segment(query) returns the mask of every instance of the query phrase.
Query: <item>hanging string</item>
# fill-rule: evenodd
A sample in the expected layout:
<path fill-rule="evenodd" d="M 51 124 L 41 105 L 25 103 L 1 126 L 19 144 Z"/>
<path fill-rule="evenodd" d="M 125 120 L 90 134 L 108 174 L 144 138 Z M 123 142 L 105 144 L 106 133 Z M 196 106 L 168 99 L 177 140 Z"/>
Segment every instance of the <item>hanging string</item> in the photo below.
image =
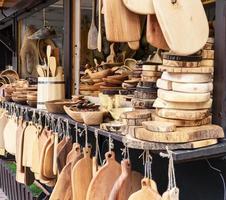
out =
<path fill-rule="evenodd" d="M 32 119 L 32 121 L 35 125 L 36 121 L 36 112 L 37 111 L 33 110 Z"/>
<path fill-rule="evenodd" d="M 42 114 L 39 110 L 39 114 L 38 123 L 41 127 L 42 123 Z"/>
<path fill-rule="evenodd" d="M 78 123 L 76 123 L 75 126 L 75 131 L 76 143 L 78 143 Z"/>
<path fill-rule="evenodd" d="M 109 141 L 108 139 L 109 145 L 109 151 L 110 153 L 113 148 L 114 150 L 114 145 L 113 140 L 111 136 L 111 134 L 109 134 Z"/>
<path fill-rule="evenodd" d="M 88 129 L 86 124 L 84 124 L 85 138 L 85 147 L 88 148 Z"/>
<path fill-rule="evenodd" d="M 139 157 L 139 159 L 142 158 L 144 167 L 144 174 L 145 178 L 152 179 L 152 160 L 153 160 L 151 155 L 149 151 L 150 150 L 144 150 L 142 154 Z"/>
<path fill-rule="evenodd" d="M 45 24 L 43 24 L 45 28 L 46 24 L 46 9 L 44 7 L 43 12 L 43 23 Z"/>
<path fill-rule="evenodd" d="M 99 161 L 102 167 L 103 164 L 103 161 L 102 161 L 100 149 L 99 145 L 98 130 L 99 129 L 95 129 L 95 133 L 94 131 L 95 135 L 96 141 L 96 157 L 99 157 Z"/>
<path fill-rule="evenodd" d="M 130 156 L 129 149 L 126 143 L 124 144 L 125 146 L 122 150 L 121 148 L 123 159 L 125 160 L 126 159 L 130 160 Z"/>

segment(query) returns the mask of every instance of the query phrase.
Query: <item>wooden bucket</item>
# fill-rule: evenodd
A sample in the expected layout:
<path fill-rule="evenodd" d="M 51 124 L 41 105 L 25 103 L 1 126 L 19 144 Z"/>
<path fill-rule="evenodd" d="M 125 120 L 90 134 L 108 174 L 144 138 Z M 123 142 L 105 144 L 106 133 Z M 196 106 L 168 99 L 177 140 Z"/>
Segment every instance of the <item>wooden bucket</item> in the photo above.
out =
<path fill-rule="evenodd" d="M 63 78 L 55 77 L 39 77 L 38 80 L 38 87 L 37 104 L 37 108 L 40 109 L 46 109 L 45 102 L 47 101 L 60 100 L 65 99 L 65 82 Z"/>

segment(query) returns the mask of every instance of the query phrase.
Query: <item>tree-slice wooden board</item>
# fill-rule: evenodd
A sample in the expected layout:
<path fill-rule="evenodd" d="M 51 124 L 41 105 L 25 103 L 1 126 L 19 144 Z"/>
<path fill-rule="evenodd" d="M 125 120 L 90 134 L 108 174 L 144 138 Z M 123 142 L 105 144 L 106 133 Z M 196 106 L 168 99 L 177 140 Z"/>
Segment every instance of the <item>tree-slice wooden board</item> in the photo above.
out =
<path fill-rule="evenodd" d="M 188 62 L 182 61 L 178 61 L 163 59 L 163 64 L 164 66 L 179 67 L 183 67 L 187 68 L 186 67 L 188 68 L 193 67 L 193 68 L 195 67 L 199 67 L 201 65 L 200 61 Z"/>
<path fill-rule="evenodd" d="M 144 70 L 150 71 L 154 71 L 154 72 L 158 70 L 158 65 L 144 65 L 142 66 L 142 70 L 146 71 Z"/>
<path fill-rule="evenodd" d="M 125 119 L 140 119 L 142 118 L 143 119 L 152 117 L 151 116 L 151 112 L 146 110 L 141 111 L 143 110 L 139 111 L 135 111 L 125 112 L 120 116 L 120 118 Z"/>
<path fill-rule="evenodd" d="M 157 81 L 159 77 L 151 77 L 142 75 L 141 77 L 141 81 L 148 82 L 157 82 Z"/>
<path fill-rule="evenodd" d="M 212 122 L 212 118 L 213 117 L 209 116 L 208 117 L 201 120 L 194 120 L 196 121 L 186 120 L 170 119 L 160 117 L 154 114 L 152 116 L 152 120 L 157 121 L 169 122 L 173 123 L 178 127 L 192 127 L 205 125 L 213 123 Z"/>
<path fill-rule="evenodd" d="M 146 129 L 150 131 L 157 132 L 172 132 L 176 131 L 176 127 L 175 124 L 169 122 L 153 121 L 145 121 L 147 122 L 142 122 L 142 126 Z"/>
<path fill-rule="evenodd" d="M 202 58 L 205 59 L 214 60 L 214 50 L 204 50 L 206 49 L 202 50 Z"/>
<path fill-rule="evenodd" d="M 131 101 L 133 107 L 137 109 L 148 109 L 153 108 L 153 104 L 155 100 L 156 99 L 141 99 L 133 98 Z"/>
<path fill-rule="evenodd" d="M 138 98 L 143 99 L 156 99 L 157 97 L 157 91 L 153 92 L 146 92 L 134 91 L 134 97 L 140 99 Z"/>
<path fill-rule="evenodd" d="M 208 39 L 209 33 L 209 27 L 208 22 L 205 11 L 201 2 L 196 0 L 178 0 L 174 2 L 170 0 L 153 0 L 155 11 L 160 25 L 167 42 L 171 50 L 175 53 L 179 55 L 190 55 L 195 53 L 202 49 Z"/>
<path fill-rule="evenodd" d="M 205 93 L 212 92 L 213 88 L 213 84 L 212 82 L 206 83 L 182 83 L 172 82 L 172 89 L 173 91 L 189 93 Z"/>
<path fill-rule="evenodd" d="M 212 76 L 209 72 L 209 74 L 204 74 L 196 73 L 198 74 L 186 73 L 175 73 L 163 72 L 161 79 L 167 80 L 175 82 L 188 83 L 206 83 L 211 82 Z"/>
<path fill-rule="evenodd" d="M 141 37 L 141 28 L 139 15 L 136 14 L 127 9 L 124 4 L 122 0 L 113 0 L 115 1 L 110 0 L 106 0 L 103 2 L 104 6 L 104 17 L 106 33 L 107 40 L 113 42 L 122 42 L 139 41 Z M 116 15 L 115 13 L 120 13 L 120 15 Z"/>
<path fill-rule="evenodd" d="M 193 103 L 179 102 L 181 103 L 176 102 L 172 102 L 166 101 L 160 98 L 157 98 L 154 103 L 153 106 L 153 107 L 158 108 L 175 109 L 189 110 L 204 109 L 210 109 L 212 106 L 212 101 L 214 100 L 210 99 L 210 100 L 206 102 L 197 103 Z"/>
<path fill-rule="evenodd" d="M 155 13 L 154 9 L 153 2 L 152 0 L 142 0 L 138 2 L 137 0 L 123 0 L 124 5 L 131 11 L 135 13 L 145 15 L 149 14 L 153 14 Z"/>
<path fill-rule="evenodd" d="M 158 68 L 159 71 L 164 72 L 164 71 L 174 73 L 202 73 L 200 74 L 205 73 L 203 74 L 209 73 L 213 73 L 214 71 L 214 67 L 196 67 L 192 68 L 176 67 L 171 67 L 162 65 L 161 64 Z"/>
<path fill-rule="evenodd" d="M 161 143 L 146 141 L 141 140 L 134 138 L 129 134 L 128 134 L 124 137 L 122 142 L 127 145 L 128 148 L 139 149 L 146 149 L 158 151 L 161 150 L 165 150 L 167 145 L 170 150 L 189 149 L 194 149 L 201 148 L 213 145 L 218 143 L 218 140 L 216 139 L 211 139 L 198 141 L 183 143 L 174 144 L 166 143 Z"/>
<path fill-rule="evenodd" d="M 147 76 L 153 77 L 157 77 L 161 76 L 162 73 L 160 72 L 156 72 L 143 70 L 142 73 L 142 75 Z"/>
<path fill-rule="evenodd" d="M 201 66 L 212 67 L 214 67 L 214 60 L 207 59 L 209 60 L 205 59 L 207 60 L 202 60 L 201 62 Z"/>
<path fill-rule="evenodd" d="M 158 88 L 166 90 L 172 90 L 172 81 L 165 80 L 161 79 L 158 79 L 157 82 L 157 84 L 156 84 Z"/>
<path fill-rule="evenodd" d="M 135 137 L 142 140 L 154 142 L 169 143 L 184 143 L 188 142 L 204 140 L 209 139 L 213 139 L 224 138 L 224 133 L 223 129 L 219 126 L 215 125 L 202 125 L 204 126 L 195 127 L 191 127 L 177 128 L 177 131 L 173 132 L 164 133 L 154 132 L 149 131 L 143 128 L 137 128 L 135 131 Z"/>
<path fill-rule="evenodd" d="M 169 119 L 173 119 L 186 120 L 190 121 L 190 120 L 194 121 L 197 120 L 201 120 L 209 116 L 210 113 L 208 109 L 196 110 L 185 110 L 169 109 L 159 108 L 161 109 L 156 109 L 156 114 L 161 117 Z"/>
<path fill-rule="evenodd" d="M 111 191 L 116 180 L 117 180 L 121 173 L 121 169 L 120 164 L 116 162 L 114 152 L 107 152 L 105 156 L 106 160 L 106 164 L 99 169 L 99 170 L 93 178 L 89 186 L 87 194 L 86 200 L 107 200 L 109 197 Z"/>
<path fill-rule="evenodd" d="M 194 103 L 205 102 L 209 100 L 210 98 L 210 93 L 202 93 L 198 94 L 194 93 L 184 93 L 180 92 L 170 91 L 159 89 L 158 90 L 158 97 L 164 100 L 174 102 L 187 102 Z"/>

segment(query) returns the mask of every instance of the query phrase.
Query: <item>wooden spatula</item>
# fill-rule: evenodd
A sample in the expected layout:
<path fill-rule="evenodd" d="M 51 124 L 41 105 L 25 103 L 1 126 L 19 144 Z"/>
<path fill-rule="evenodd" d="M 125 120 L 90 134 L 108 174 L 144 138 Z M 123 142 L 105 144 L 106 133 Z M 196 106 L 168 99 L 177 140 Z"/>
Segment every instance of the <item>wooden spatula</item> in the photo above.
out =
<path fill-rule="evenodd" d="M 154 9 L 153 2 L 152 0 L 143 0 L 139 1 L 135 0 L 123 0 L 124 5 L 130 10 L 135 13 L 146 15 L 149 14 L 153 14 L 155 13 Z"/>
<path fill-rule="evenodd" d="M 46 50 L 47 60 L 47 77 L 49 77 L 49 64 L 51 53 L 51 49 L 52 51 L 51 46 L 52 45 L 48 45 Z"/>
<path fill-rule="evenodd" d="M 41 65 L 37 65 L 36 67 L 39 77 L 45 77 L 45 73 L 42 66 Z"/>
<path fill-rule="evenodd" d="M 139 41 L 130 41 L 132 42 L 128 42 L 128 46 L 133 50 L 138 50 L 140 46 L 140 45 Z"/>
<path fill-rule="evenodd" d="M 95 22 L 96 5 L 96 0 L 92 0 L 92 19 L 90 28 L 88 34 L 88 49 L 94 50 L 97 49 L 97 41 L 98 33 L 97 28 Z"/>
<path fill-rule="evenodd" d="M 56 62 L 56 58 L 51 56 L 49 59 L 49 66 L 52 77 L 55 77 L 56 75 L 57 66 Z"/>

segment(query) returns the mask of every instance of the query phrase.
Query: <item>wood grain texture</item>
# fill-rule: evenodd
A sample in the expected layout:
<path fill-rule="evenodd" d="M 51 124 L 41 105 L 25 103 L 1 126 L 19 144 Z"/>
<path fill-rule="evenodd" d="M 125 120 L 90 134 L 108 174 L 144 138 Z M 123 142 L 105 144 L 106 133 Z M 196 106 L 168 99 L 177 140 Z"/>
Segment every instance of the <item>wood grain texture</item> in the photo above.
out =
<path fill-rule="evenodd" d="M 172 132 L 176 131 L 176 128 L 175 124 L 168 122 L 152 121 L 145 121 L 147 122 L 142 122 L 142 126 L 146 129 L 150 131 L 157 132 Z"/>
<path fill-rule="evenodd" d="M 153 106 L 153 107 L 158 108 L 176 109 L 187 110 L 204 109 L 209 109 L 213 106 L 212 105 L 213 100 L 211 99 L 205 102 L 198 103 L 194 103 L 178 102 L 172 102 L 166 101 L 160 98 L 157 98 L 154 103 Z"/>
<path fill-rule="evenodd" d="M 158 69 L 158 65 L 143 65 L 142 68 L 142 70 L 146 71 L 144 70 L 153 71 L 157 71 Z"/>
<path fill-rule="evenodd" d="M 205 93 L 212 92 L 213 88 L 213 84 L 212 82 L 208 83 L 195 83 L 191 84 L 189 83 L 183 84 L 185 83 L 180 83 L 172 82 L 172 90 L 175 91 L 189 93 Z"/>
<path fill-rule="evenodd" d="M 86 200 L 108 200 L 110 193 L 116 180 L 117 180 L 121 173 L 121 169 L 120 164 L 115 161 L 115 156 L 114 152 L 109 152 L 105 154 L 106 162 L 106 164 L 99 169 L 99 170 L 93 178 L 90 184 L 88 189 L 87 196 Z"/>
<path fill-rule="evenodd" d="M 158 88 L 166 90 L 172 90 L 172 81 L 165 80 L 161 79 L 158 79 L 156 84 Z"/>
<path fill-rule="evenodd" d="M 104 15 L 106 32 L 106 36 L 108 41 L 117 42 L 122 42 L 139 41 L 141 36 L 141 29 L 139 16 L 137 14 L 133 13 L 126 8 L 123 3 L 122 0 L 113 0 L 115 1 L 109 0 L 105 0 L 104 3 Z M 120 13 L 120 15 L 116 15 L 116 13 Z"/>
<path fill-rule="evenodd" d="M 153 14 L 155 13 L 154 9 L 153 2 L 152 0 L 142 0 L 139 2 L 136 0 L 123 0 L 124 5 L 131 11 L 135 13 L 140 14 L 146 15 L 149 14 Z"/>
<path fill-rule="evenodd" d="M 196 61 L 194 62 L 178 61 L 169 60 L 165 59 L 163 59 L 163 64 L 164 66 L 173 67 L 184 67 L 191 68 L 189 67 L 195 68 L 193 67 L 198 67 L 202 64 L 201 63 L 197 61 L 196 63 Z"/>
<path fill-rule="evenodd" d="M 220 126 L 214 125 L 205 125 L 197 127 L 177 128 L 177 131 L 173 132 L 163 133 L 165 134 L 160 134 L 157 132 L 152 132 L 147 130 L 143 128 L 137 128 L 135 131 L 135 137 L 142 140 L 155 142 L 168 143 L 184 143 L 188 142 L 197 141 L 208 139 L 214 139 L 223 138 L 224 134 L 223 130 Z"/>

